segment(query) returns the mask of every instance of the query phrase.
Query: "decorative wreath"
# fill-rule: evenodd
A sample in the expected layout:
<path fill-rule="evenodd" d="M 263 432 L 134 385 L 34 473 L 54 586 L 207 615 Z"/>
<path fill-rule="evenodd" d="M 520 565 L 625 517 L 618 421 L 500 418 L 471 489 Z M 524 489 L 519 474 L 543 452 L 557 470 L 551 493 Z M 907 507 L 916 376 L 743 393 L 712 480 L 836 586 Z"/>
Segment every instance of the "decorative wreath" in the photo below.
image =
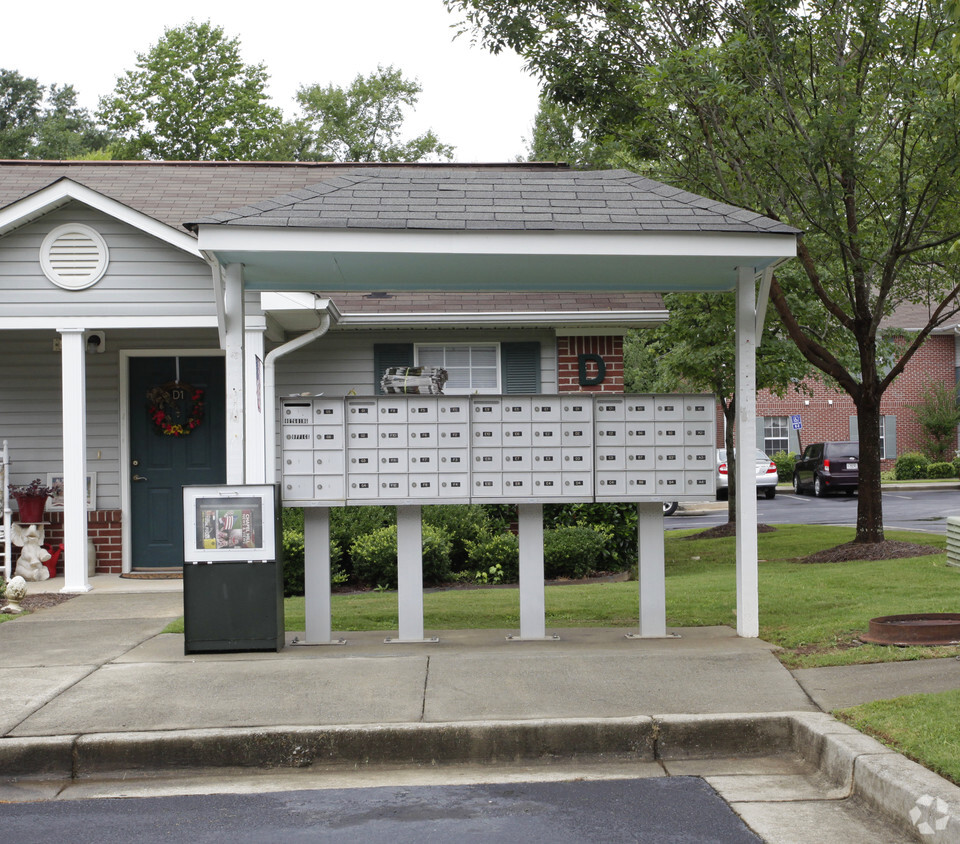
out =
<path fill-rule="evenodd" d="M 166 436 L 181 437 L 188 435 L 201 424 L 204 414 L 204 391 L 182 382 L 173 381 L 153 388 L 147 392 L 148 403 L 147 407 L 149 416 L 159 432 Z M 185 406 L 187 401 L 191 403 L 187 414 Z"/>

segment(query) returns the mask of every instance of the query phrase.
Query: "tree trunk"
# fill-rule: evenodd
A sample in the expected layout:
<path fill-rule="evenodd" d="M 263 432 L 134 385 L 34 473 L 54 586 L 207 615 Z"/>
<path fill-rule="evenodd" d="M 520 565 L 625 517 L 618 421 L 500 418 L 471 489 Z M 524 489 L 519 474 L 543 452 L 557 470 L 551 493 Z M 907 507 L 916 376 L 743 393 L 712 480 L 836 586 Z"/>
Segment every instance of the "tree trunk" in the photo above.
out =
<path fill-rule="evenodd" d="M 736 461 L 734 451 L 734 432 L 736 413 L 735 395 L 728 403 L 723 403 L 723 411 L 726 422 L 725 427 L 725 442 L 728 484 L 728 523 L 736 523 Z"/>
<path fill-rule="evenodd" d="M 879 429 L 881 420 L 879 404 L 879 398 L 864 391 L 856 405 L 858 414 L 857 418 L 859 442 L 859 465 L 858 510 L 855 542 L 860 543 L 882 542 L 884 538 L 881 490 L 881 461 L 879 447 Z"/>

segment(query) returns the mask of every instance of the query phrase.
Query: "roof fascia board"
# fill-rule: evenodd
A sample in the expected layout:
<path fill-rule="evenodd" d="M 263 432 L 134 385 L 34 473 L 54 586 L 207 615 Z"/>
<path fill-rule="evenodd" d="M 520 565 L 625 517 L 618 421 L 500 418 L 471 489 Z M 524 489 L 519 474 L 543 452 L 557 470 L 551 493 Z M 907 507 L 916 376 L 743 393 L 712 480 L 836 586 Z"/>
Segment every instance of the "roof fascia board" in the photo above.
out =
<path fill-rule="evenodd" d="M 212 316 L 164 316 L 146 315 L 133 317 L 88 315 L 84 316 L 52 316 L 10 317 L 0 316 L 0 330 L 27 330 L 64 328 L 83 329 L 123 329 L 216 328 L 216 318 Z"/>
<path fill-rule="evenodd" d="M 655 255 L 741 257 L 748 254 L 759 259 L 796 257 L 797 234 L 726 232 L 673 232 L 659 231 L 625 232 L 541 231 L 537 230 L 507 231 L 465 231 L 280 228 L 246 226 L 202 225 L 198 227 L 198 241 L 202 250 L 214 253 L 219 251 L 251 253 L 288 252 L 429 254 L 608 255 L 638 256 Z"/>
<path fill-rule="evenodd" d="M 62 178 L 57 181 L 26 197 L 0 209 L 0 236 L 28 224 L 71 201 L 77 201 L 129 225 L 198 258 L 203 258 L 194 238 L 126 205 L 67 178 Z"/>
<path fill-rule="evenodd" d="M 574 327 L 584 325 L 634 326 L 655 325 L 665 322 L 670 314 L 667 310 L 613 310 L 607 311 L 551 312 L 470 312 L 359 314 L 344 314 L 339 321 L 339 325 L 344 328 L 428 327 L 432 328 L 449 327 L 463 328 L 472 327 L 536 326 L 556 328 Z"/>

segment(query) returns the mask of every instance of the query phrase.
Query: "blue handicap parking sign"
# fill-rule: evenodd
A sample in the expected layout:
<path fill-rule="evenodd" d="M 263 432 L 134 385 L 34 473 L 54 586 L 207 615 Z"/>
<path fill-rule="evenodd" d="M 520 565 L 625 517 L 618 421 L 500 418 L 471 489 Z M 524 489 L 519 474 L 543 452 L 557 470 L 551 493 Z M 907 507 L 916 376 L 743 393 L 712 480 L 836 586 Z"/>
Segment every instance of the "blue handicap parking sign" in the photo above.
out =
<path fill-rule="evenodd" d="M 802 430 L 801 414 L 796 414 L 790 416 L 793 430 Z"/>

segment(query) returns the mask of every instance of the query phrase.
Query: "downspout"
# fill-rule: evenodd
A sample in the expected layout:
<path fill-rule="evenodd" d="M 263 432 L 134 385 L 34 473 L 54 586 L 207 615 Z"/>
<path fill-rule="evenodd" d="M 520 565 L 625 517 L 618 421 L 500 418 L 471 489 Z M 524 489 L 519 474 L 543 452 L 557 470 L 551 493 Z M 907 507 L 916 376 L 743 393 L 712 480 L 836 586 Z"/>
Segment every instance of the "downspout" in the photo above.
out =
<path fill-rule="evenodd" d="M 268 450 L 265 462 L 265 477 L 268 484 L 276 484 L 276 439 L 277 433 L 275 383 L 275 369 L 277 360 L 307 345 L 326 334 L 331 324 L 331 316 L 328 311 L 322 314 L 319 326 L 291 340 L 268 353 L 264 363 L 264 417 L 265 446 Z"/>

